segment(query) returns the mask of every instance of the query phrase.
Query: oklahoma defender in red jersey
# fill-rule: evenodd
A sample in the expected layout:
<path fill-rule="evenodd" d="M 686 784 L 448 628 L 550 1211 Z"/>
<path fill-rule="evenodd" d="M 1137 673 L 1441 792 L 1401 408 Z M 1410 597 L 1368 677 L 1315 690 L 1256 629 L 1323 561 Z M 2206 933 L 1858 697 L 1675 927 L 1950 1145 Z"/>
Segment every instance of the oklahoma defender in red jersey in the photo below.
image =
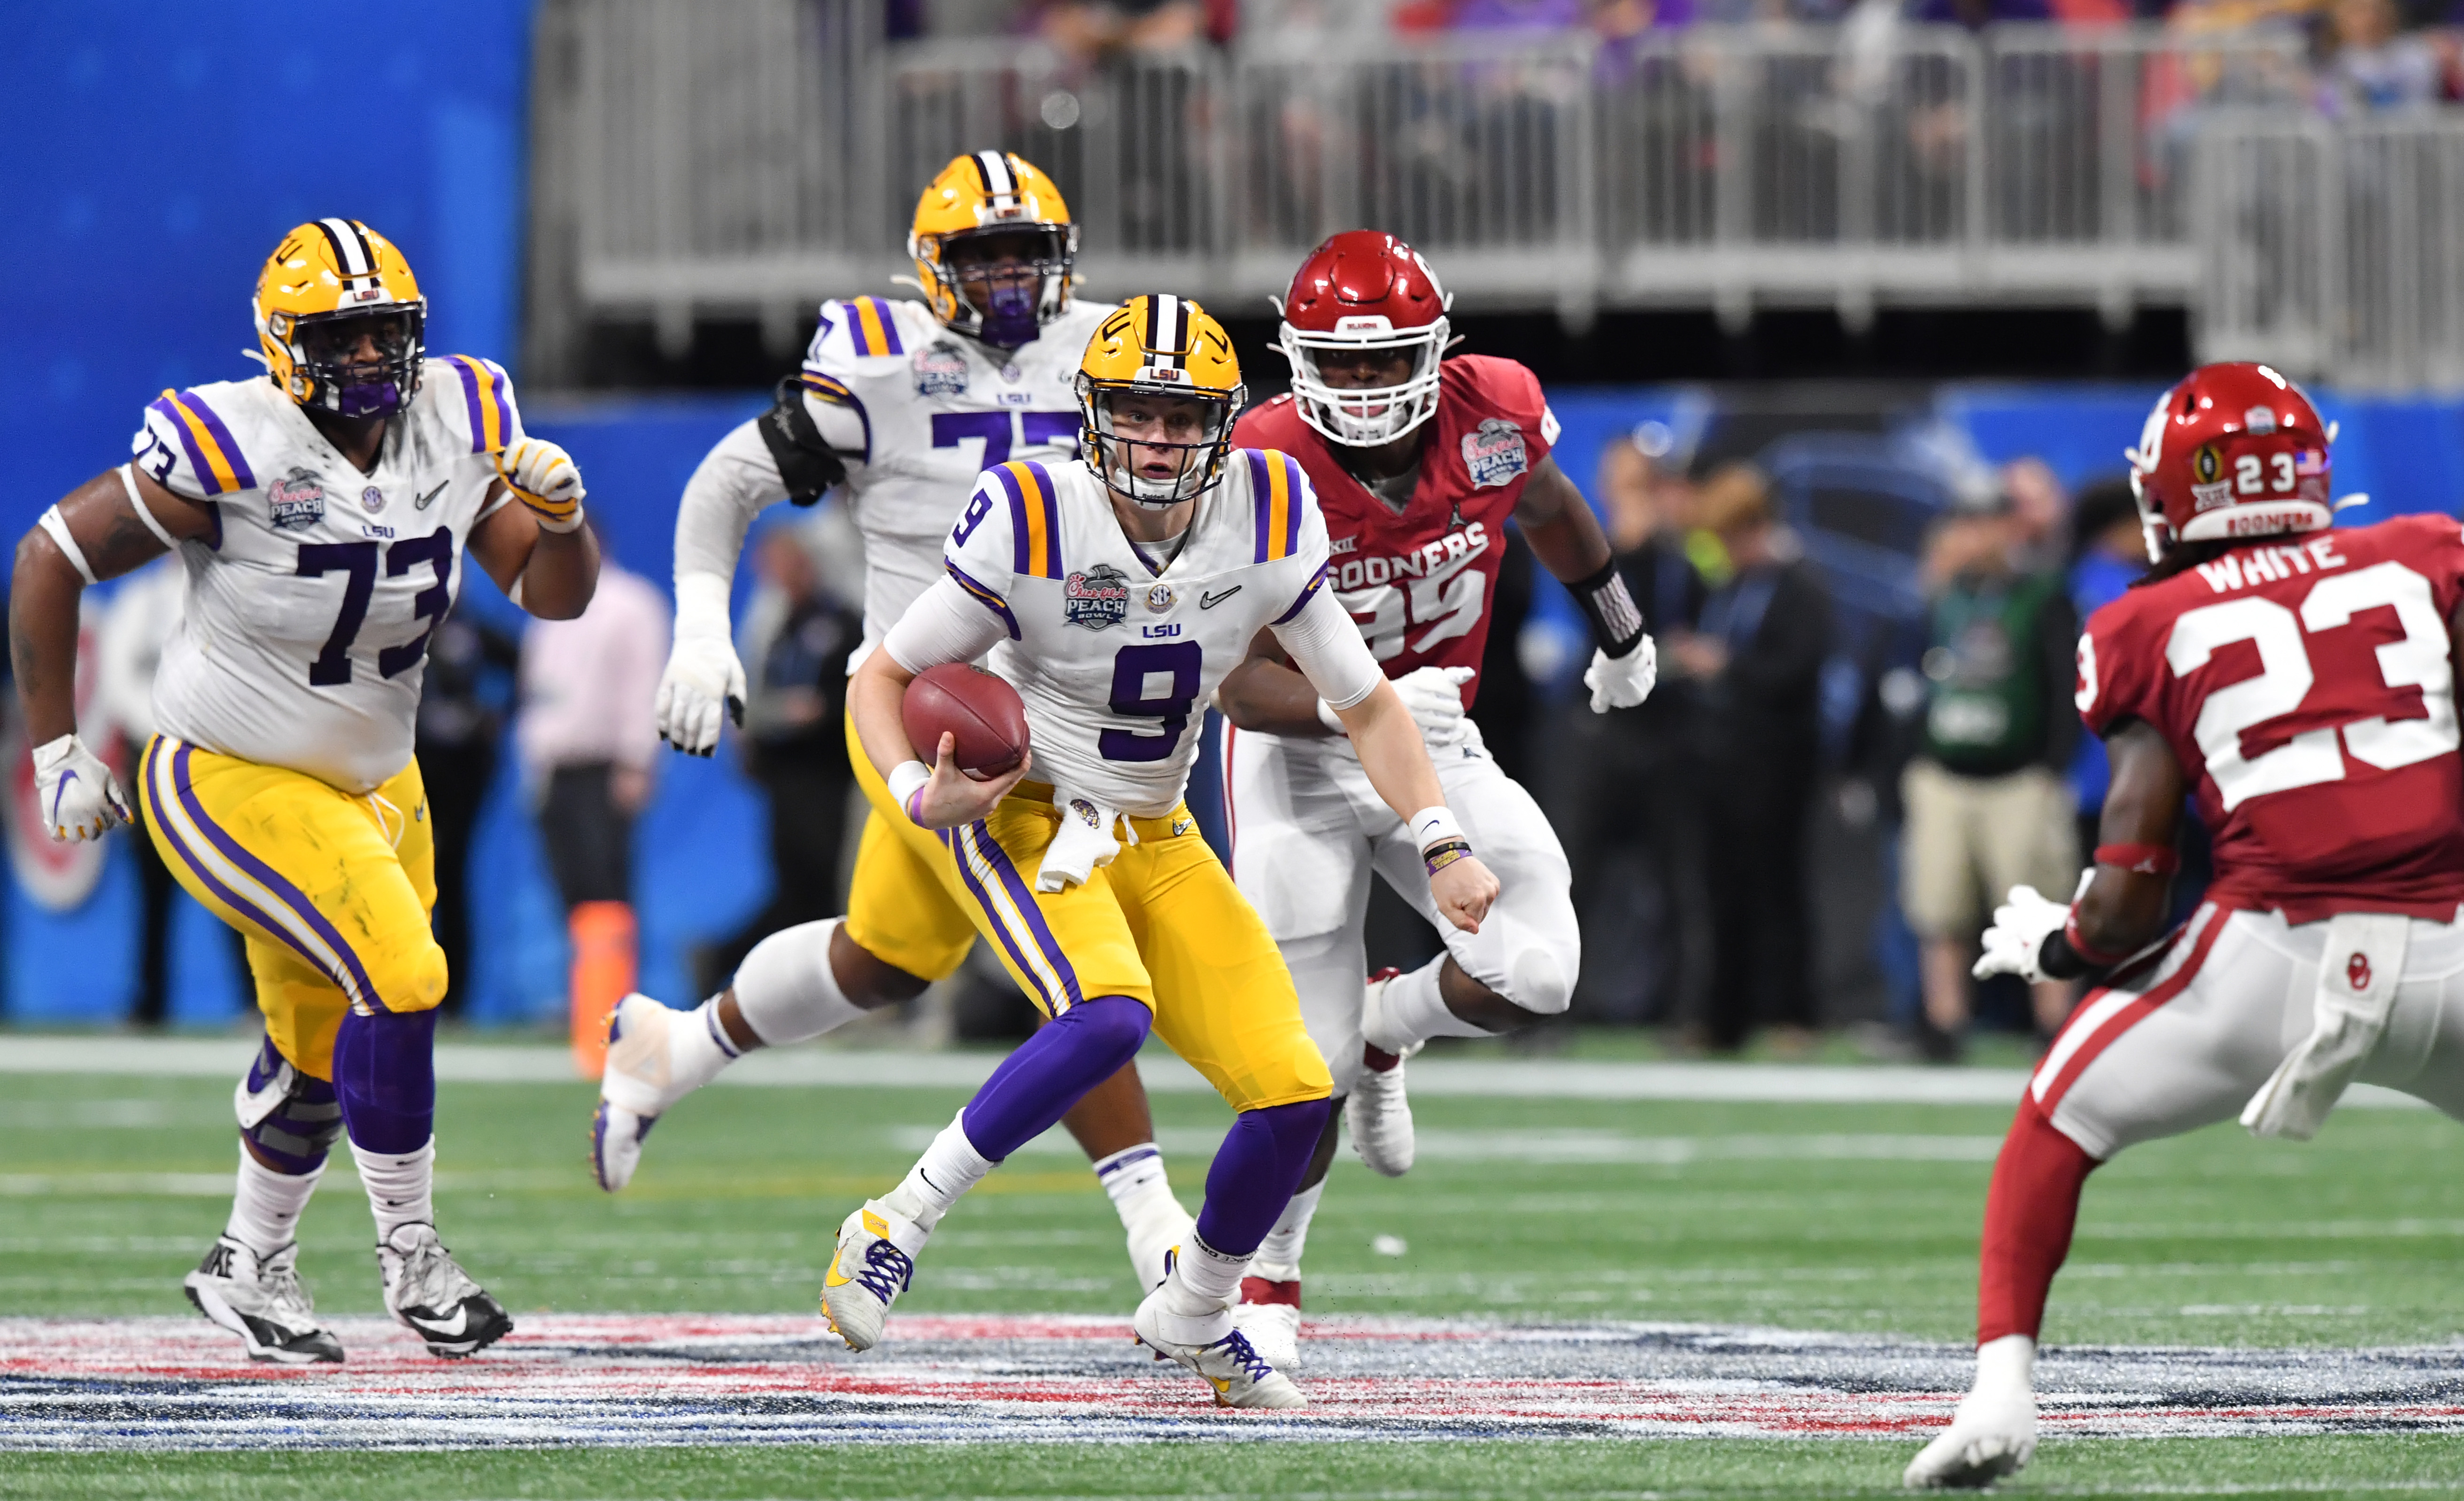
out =
<path fill-rule="evenodd" d="M 2464 531 L 2449 516 L 2414 516 L 2332 533 L 2327 428 L 2299 390 L 2265 365 L 2207 365 L 2166 393 L 2129 456 L 2155 569 L 2145 582 L 2091 617 L 2079 647 L 2078 707 L 2110 750 L 2114 774 L 2092 874 L 2069 907 L 2017 886 L 1997 914 L 1975 972 L 2097 981 L 2035 1073 L 1993 1171 L 1983 1237 L 1977 1380 L 1952 1423 L 1907 1468 L 1910 1487 L 1984 1485 L 2025 1465 L 2036 1442 L 2032 1368 L 2048 1286 L 2067 1252 L 2084 1177 L 2120 1149 L 2238 1116 L 2255 1134 L 2308 1140 L 2352 1079 L 2386 1084 L 2464 1118 L 2464 756 L 2459 756 L 2453 665 L 2464 642 Z M 2190 921 L 2163 935 L 2176 824 L 2190 792 L 2214 836 L 2215 882 Z"/>
<path fill-rule="evenodd" d="M 1447 298 L 1422 257 L 1391 235 L 1360 229 L 1332 236 L 1303 263 L 1284 305 L 1281 348 L 1292 365 L 1292 393 L 1246 412 L 1234 428 L 1236 445 L 1283 450 L 1300 462 L 1319 498 L 1332 542 L 1327 578 L 1417 718 L 1470 844 L 1499 876 L 1504 894 L 1476 936 L 1437 922 L 1412 835 L 1376 799 L 1337 721 L 1265 635 L 1221 687 L 1225 808 L 1233 875 L 1277 939 L 1363 1160 L 1379 1173 L 1401 1174 L 1414 1157 L 1401 1060 L 1432 1036 L 1494 1034 L 1566 1010 L 1580 964 L 1567 858 L 1533 798 L 1496 766 L 1463 710 L 1474 696 L 1509 519 L 1588 611 L 1600 648 L 1587 676 L 1595 711 L 1640 703 L 1653 685 L 1655 651 L 1593 511 L 1549 455 L 1559 430 L 1533 374 L 1510 360 L 1467 356 L 1445 360 Z M 1245 1281 L 1242 1326 L 1269 1360 L 1296 1355 L 1301 1252 L 1338 1136 L 1331 1118 L 1308 1174 Z M 1363 925 L 1373 869 L 1439 928 L 1449 951 L 1414 973 L 1364 981 Z"/>

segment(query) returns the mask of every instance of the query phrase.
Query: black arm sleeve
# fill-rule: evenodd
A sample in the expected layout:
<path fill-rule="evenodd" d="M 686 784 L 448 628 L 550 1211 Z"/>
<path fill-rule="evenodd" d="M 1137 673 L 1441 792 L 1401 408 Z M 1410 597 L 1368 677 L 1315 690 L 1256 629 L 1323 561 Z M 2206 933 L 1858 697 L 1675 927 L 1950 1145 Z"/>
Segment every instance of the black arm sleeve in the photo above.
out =
<path fill-rule="evenodd" d="M 1590 576 L 1567 583 L 1567 587 L 1587 618 L 1598 647 L 1610 658 L 1621 658 L 1634 649 L 1646 632 L 1641 614 L 1628 588 L 1615 557 Z"/>
<path fill-rule="evenodd" d="M 847 479 L 844 462 L 824 439 L 803 404 L 803 387 L 793 376 L 780 381 L 773 407 L 759 418 L 758 427 L 779 468 L 790 501 L 799 506 L 811 506 L 829 489 Z"/>

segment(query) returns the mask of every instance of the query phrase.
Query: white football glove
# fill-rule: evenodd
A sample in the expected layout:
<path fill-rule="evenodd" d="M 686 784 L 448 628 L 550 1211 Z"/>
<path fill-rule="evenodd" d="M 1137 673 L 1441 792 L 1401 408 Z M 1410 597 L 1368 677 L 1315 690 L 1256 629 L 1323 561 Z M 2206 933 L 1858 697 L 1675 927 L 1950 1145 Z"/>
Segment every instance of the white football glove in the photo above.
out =
<path fill-rule="evenodd" d="M 1983 935 L 1981 955 L 1972 968 L 1971 974 L 1981 980 L 1995 974 L 2016 974 L 2033 984 L 2048 979 L 2039 965 L 2044 940 L 2066 925 L 2071 907 L 2048 899 L 2031 885 L 2011 887 L 2005 903 L 1996 908 L 1992 924 Z"/>
<path fill-rule="evenodd" d="M 72 732 L 33 750 L 38 799 L 54 839 L 62 843 L 98 839 L 114 827 L 132 820 L 126 801 L 111 772 Z"/>
<path fill-rule="evenodd" d="M 1475 669 L 1461 666 L 1441 667 L 1428 664 L 1393 680 L 1393 685 L 1431 749 L 1443 749 L 1460 743 L 1464 737 L 1465 713 L 1460 686 L 1476 676 Z"/>
<path fill-rule="evenodd" d="M 673 645 L 656 692 L 655 712 L 659 736 L 680 752 L 712 756 L 719 740 L 723 714 L 741 727 L 747 687 L 745 672 L 733 645 L 728 614 L 729 580 L 696 573 L 676 579 L 678 602 Z"/>
<path fill-rule="evenodd" d="M 559 533 L 570 533 L 581 525 L 584 489 L 577 466 L 561 446 L 542 439 L 524 437 L 495 455 L 495 468 L 516 497 L 531 510 L 540 529 Z"/>
<path fill-rule="evenodd" d="M 1647 634 L 1623 657 L 1610 658 L 1598 647 L 1584 676 L 1584 684 L 1591 691 L 1591 710 L 1602 714 L 1614 707 L 1630 707 L 1643 704 L 1657 682 L 1656 642 Z"/>

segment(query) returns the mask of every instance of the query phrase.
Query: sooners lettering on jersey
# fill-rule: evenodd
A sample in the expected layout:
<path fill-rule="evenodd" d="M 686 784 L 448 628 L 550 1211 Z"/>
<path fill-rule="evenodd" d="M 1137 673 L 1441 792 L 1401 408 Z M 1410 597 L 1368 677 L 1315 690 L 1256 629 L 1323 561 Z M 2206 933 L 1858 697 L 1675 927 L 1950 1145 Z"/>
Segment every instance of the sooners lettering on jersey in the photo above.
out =
<path fill-rule="evenodd" d="M 1439 408 L 1422 429 L 1421 468 L 1412 497 L 1397 513 L 1344 470 L 1329 442 L 1304 423 L 1287 396 L 1244 412 L 1233 431 L 1237 446 L 1282 449 L 1300 461 L 1316 492 L 1331 537 L 1330 580 L 1390 678 L 1426 665 L 1480 667 L 1506 541 L 1505 528 L 1533 469 L 1548 456 L 1558 431 L 1535 376 L 1514 360 L 1466 355 L 1443 362 Z M 1462 689 L 1466 707 L 1477 697 L 1477 676 Z"/>
<path fill-rule="evenodd" d="M 2228 906 L 2280 910 L 2296 925 L 2344 911 L 2398 912 L 2448 922 L 2464 897 L 2464 786 L 2447 624 L 2464 595 L 2464 532 L 2453 518 L 2416 515 L 2360 529 L 2246 544 L 2161 582 L 2136 589 L 2093 615 L 2079 645 L 2078 707 L 2090 729 L 2102 736 L 2126 719 L 2143 719 L 2167 738 L 2183 767 L 2196 772 L 2200 810 L 2214 835 L 2215 900 Z"/>

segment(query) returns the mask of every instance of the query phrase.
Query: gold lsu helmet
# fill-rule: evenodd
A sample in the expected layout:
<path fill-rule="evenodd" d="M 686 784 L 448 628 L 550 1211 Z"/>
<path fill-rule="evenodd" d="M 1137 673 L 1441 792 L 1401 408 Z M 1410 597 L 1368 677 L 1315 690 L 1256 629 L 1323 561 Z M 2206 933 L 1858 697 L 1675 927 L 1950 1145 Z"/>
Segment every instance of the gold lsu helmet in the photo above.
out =
<path fill-rule="evenodd" d="M 1094 468 L 1111 489 L 1148 506 L 1165 507 L 1195 498 L 1218 484 L 1229 447 L 1233 421 L 1248 398 L 1236 355 L 1222 326 L 1197 302 L 1166 293 L 1135 296 L 1106 318 L 1089 339 L 1075 381 L 1085 432 L 1093 450 Z M 1119 452 L 1113 419 L 1113 404 L 1126 396 L 1158 397 L 1202 404 L 1201 437 L 1197 442 L 1135 440 L 1141 447 L 1185 449 L 1180 471 L 1170 481 L 1134 475 Z"/>
<path fill-rule="evenodd" d="M 261 270 L 252 306 L 264 361 L 274 381 L 298 404 L 350 418 L 385 417 L 407 406 L 421 379 L 426 304 L 407 262 L 394 244 L 356 220 L 327 218 L 302 224 L 288 232 Z M 350 358 L 363 336 L 371 337 L 382 362 L 376 379 Z"/>
<path fill-rule="evenodd" d="M 955 157 L 926 187 L 916 208 L 908 243 L 929 308 L 937 320 L 955 332 L 1011 349 L 1027 343 L 1069 307 L 1078 233 L 1062 195 L 1046 175 L 1013 153 L 984 150 Z M 968 264 L 967 242 L 997 238 L 1009 237 L 1024 252 L 1021 271 L 998 275 L 989 264 Z"/>

